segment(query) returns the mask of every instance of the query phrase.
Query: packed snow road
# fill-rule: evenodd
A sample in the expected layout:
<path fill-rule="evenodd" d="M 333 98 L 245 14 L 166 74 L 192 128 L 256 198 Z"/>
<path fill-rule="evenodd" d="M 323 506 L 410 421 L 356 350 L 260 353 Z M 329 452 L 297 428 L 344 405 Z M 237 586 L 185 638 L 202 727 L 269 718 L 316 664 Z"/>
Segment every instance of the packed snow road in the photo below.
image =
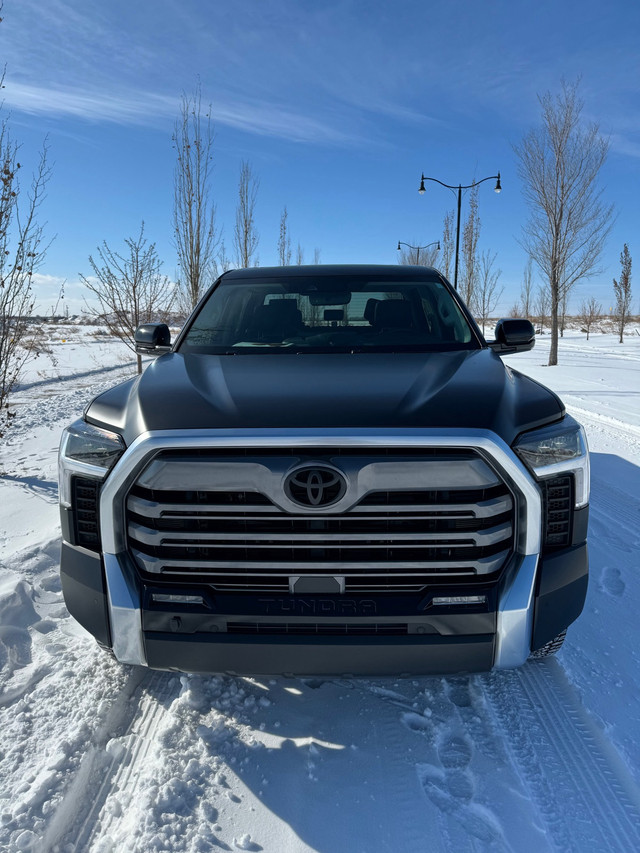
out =
<path fill-rule="evenodd" d="M 561 343 L 560 368 L 545 368 L 545 343 L 509 362 L 554 388 L 587 428 L 593 452 L 590 539 L 592 575 L 586 608 L 556 659 L 530 663 L 519 670 L 482 675 L 401 679 L 256 679 L 178 675 L 119 666 L 66 613 L 60 590 L 55 454 L 61 425 L 77 416 L 98 387 L 114 383 L 130 367 L 113 370 L 117 350 L 106 341 L 91 341 L 92 360 L 111 372 L 87 371 L 86 344 L 58 345 L 56 377 L 43 370 L 21 394 L 16 422 L 0 451 L 0 825 L 0 850 L 119 852 L 247 850 L 341 852 L 416 851 L 526 853 L 640 850 L 640 651 L 637 645 L 637 603 L 640 599 L 640 345 L 630 340 L 619 356 L 612 336 L 585 340 L 579 334 Z"/>

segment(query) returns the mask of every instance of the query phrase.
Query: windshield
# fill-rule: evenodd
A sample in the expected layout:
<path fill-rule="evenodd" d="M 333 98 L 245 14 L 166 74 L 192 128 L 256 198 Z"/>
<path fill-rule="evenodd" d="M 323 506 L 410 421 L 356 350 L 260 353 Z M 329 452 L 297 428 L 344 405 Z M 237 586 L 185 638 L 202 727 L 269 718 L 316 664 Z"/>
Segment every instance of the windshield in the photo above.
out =
<path fill-rule="evenodd" d="M 281 279 L 234 279 L 227 282 L 223 279 L 203 305 L 188 329 L 179 347 L 179 351 L 216 354 L 336 352 L 398 352 L 475 349 L 480 345 L 468 322 L 445 285 L 440 280 L 376 280 L 366 276 L 325 276 L 285 276 Z"/>

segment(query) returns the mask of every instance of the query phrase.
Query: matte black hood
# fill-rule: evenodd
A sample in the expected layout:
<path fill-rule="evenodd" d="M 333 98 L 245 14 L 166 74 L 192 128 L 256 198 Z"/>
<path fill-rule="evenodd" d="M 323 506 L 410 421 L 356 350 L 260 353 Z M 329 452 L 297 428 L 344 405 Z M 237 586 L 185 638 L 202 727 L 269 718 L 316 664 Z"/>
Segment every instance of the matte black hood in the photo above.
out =
<path fill-rule="evenodd" d="M 127 445 L 145 430 L 264 428 L 447 428 L 482 428 L 494 431 L 510 444 L 520 432 L 560 419 L 565 411 L 559 399 L 545 387 L 503 365 L 499 357 L 487 349 L 438 353 L 382 354 L 227 355 L 223 356 L 172 353 L 158 358 L 142 375 L 105 392 L 91 403 L 85 415 L 90 422 L 122 432 Z"/>

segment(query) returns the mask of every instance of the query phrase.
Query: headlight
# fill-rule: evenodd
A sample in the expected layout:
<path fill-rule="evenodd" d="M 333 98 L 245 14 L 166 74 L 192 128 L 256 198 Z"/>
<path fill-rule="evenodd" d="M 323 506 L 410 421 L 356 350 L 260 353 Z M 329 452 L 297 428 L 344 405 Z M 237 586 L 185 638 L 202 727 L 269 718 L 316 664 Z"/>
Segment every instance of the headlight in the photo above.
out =
<path fill-rule="evenodd" d="M 590 484 L 589 456 L 585 430 L 568 414 L 561 422 L 522 434 L 513 446 L 514 450 L 529 469 L 540 479 L 567 473 L 573 474 L 575 483 L 575 507 L 582 507 L 588 504 Z"/>
<path fill-rule="evenodd" d="M 60 501 L 64 506 L 70 506 L 70 479 L 71 472 L 95 478 L 103 479 L 125 450 L 125 445 L 122 439 L 117 433 L 93 426 L 80 419 L 64 430 L 61 441 L 59 453 L 59 479 Z"/>

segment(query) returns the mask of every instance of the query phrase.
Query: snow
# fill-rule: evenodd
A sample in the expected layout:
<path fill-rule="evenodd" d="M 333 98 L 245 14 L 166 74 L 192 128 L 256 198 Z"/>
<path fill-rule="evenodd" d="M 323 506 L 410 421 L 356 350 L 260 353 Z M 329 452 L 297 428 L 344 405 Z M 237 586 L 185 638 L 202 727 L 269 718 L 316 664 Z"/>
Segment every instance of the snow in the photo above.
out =
<path fill-rule="evenodd" d="M 634 330 L 621 346 L 612 334 L 568 332 L 560 343 L 560 366 L 547 368 L 548 338 L 543 335 L 532 352 L 509 357 L 507 363 L 558 391 L 569 411 L 586 426 L 593 457 L 590 532 L 591 578 L 586 607 L 556 659 L 530 663 L 519 670 L 471 676 L 362 679 L 258 679 L 169 674 L 118 665 L 65 611 L 58 574 L 59 539 L 55 456 L 62 426 L 75 419 L 96 392 L 132 374 L 134 358 L 124 346 L 88 327 L 69 325 L 47 330 L 48 349 L 32 365 L 16 397 L 16 420 L 0 451 L 0 850 L 40 853 L 250 850 L 338 853 L 509 851 L 515 853 L 640 850 L 640 653 L 637 612 L 640 593 L 640 337 Z"/>

